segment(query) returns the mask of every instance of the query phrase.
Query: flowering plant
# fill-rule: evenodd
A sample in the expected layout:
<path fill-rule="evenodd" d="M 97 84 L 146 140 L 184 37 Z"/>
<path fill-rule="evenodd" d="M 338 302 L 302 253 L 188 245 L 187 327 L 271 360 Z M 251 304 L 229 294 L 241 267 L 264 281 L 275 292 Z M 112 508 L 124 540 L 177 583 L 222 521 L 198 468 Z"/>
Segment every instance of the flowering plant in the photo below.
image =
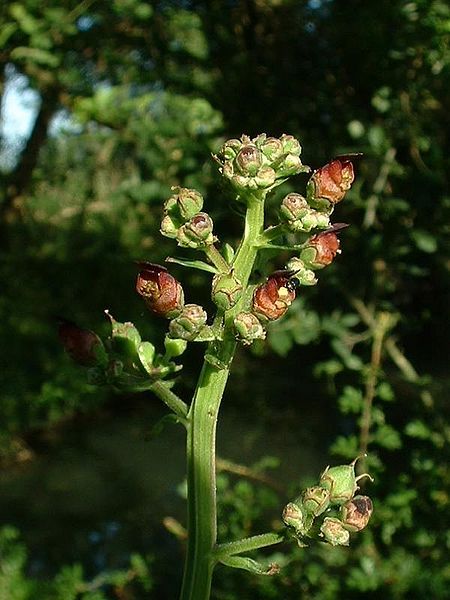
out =
<path fill-rule="evenodd" d="M 120 323 L 108 314 L 112 329 L 110 338 L 103 343 L 96 334 L 65 321 L 60 324 L 60 338 L 73 360 L 88 368 L 89 381 L 98 384 L 109 384 L 121 390 L 150 390 L 168 406 L 174 418 L 187 429 L 188 539 L 181 600 L 205 600 L 209 597 L 214 566 L 219 563 L 261 574 L 272 575 L 279 571 L 277 565 L 263 566 L 245 555 L 249 551 L 291 540 L 304 547 L 314 537 L 332 545 L 348 545 L 351 532 L 359 531 L 366 526 L 372 512 L 372 503 L 368 497 L 357 495 L 359 479 L 367 474 L 355 476 L 355 462 L 326 469 L 315 486 L 308 488 L 282 510 L 283 529 L 227 543 L 217 542 L 215 446 L 215 434 L 220 405 L 237 345 L 249 345 L 265 336 L 269 323 L 283 317 L 295 299 L 300 287 L 318 284 L 316 272 L 331 264 L 340 251 L 339 234 L 346 224 L 331 224 L 330 219 L 337 203 L 343 199 L 355 176 L 350 157 L 337 158 L 311 174 L 305 196 L 291 192 L 280 203 L 278 223 L 265 228 L 264 215 L 265 200 L 269 193 L 291 176 L 311 170 L 301 162 L 301 146 L 293 136 L 270 137 L 263 134 L 251 139 L 247 136 L 227 141 L 215 158 L 221 174 L 231 184 L 235 199 L 245 207 L 244 232 L 238 248 L 219 247 L 212 219 L 203 209 L 204 199 L 197 190 L 177 187 L 164 205 L 161 234 L 177 241 L 178 246 L 202 253 L 201 260 L 168 259 L 212 274 L 211 296 L 216 308 L 215 316 L 209 317 L 202 306 L 185 302 L 184 289 L 165 267 L 145 261 L 139 261 L 136 289 L 151 313 L 169 320 L 163 353 L 158 353 L 151 342 L 143 340 L 133 323 Z M 174 377 L 181 367 L 177 362 L 190 342 L 207 343 L 203 365 L 192 401 L 188 405 L 173 391 Z M 282 269 L 268 275 L 264 281 L 253 281 L 252 276 L 257 255 L 265 249 L 290 251 L 294 255 Z"/>

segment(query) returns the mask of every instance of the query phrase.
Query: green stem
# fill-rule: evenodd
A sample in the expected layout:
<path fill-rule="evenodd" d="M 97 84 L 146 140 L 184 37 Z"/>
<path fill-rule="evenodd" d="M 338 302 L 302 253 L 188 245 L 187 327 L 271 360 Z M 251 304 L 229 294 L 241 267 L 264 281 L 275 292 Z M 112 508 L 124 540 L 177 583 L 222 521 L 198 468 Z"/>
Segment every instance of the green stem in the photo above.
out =
<path fill-rule="evenodd" d="M 205 246 L 203 250 L 210 261 L 216 268 L 220 272 L 226 273 L 230 271 L 230 266 L 223 256 L 222 256 L 217 248 L 213 244 Z"/>
<path fill-rule="evenodd" d="M 188 508 L 188 539 L 183 581 L 180 600 L 209 600 L 211 585 L 214 563 L 213 552 L 217 541 L 215 448 L 217 419 L 221 401 L 227 381 L 236 346 L 232 325 L 234 317 L 241 309 L 241 301 L 225 314 L 223 340 L 209 343 L 203 366 L 188 416 L 187 456 Z M 264 216 L 264 197 L 251 196 L 248 200 L 244 235 L 232 265 L 237 276 L 246 288 L 258 250 L 255 242 L 263 230 Z"/>
<path fill-rule="evenodd" d="M 175 393 L 171 391 L 167 385 L 161 381 L 157 381 L 151 385 L 149 389 L 169 407 L 180 419 L 185 424 L 188 413 L 188 407 Z"/>
<path fill-rule="evenodd" d="M 285 540 L 285 536 L 281 534 L 271 532 L 271 533 L 262 534 L 255 536 L 224 544 L 221 544 L 215 547 L 214 555 L 215 559 L 219 561 L 222 558 L 228 556 L 235 555 L 273 545 L 283 542 Z"/>

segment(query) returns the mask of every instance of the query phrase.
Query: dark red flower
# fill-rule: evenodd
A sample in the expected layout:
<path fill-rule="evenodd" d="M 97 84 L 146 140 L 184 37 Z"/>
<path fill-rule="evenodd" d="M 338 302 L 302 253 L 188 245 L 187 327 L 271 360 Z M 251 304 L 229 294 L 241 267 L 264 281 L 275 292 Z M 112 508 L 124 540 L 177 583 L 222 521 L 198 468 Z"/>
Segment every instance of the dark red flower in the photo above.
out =
<path fill-rule="evenodd" d="M 59 319 L 58 335 L 66 351 L 73 361 L 83 366 L 95 366 L 100 362 L 105 354 L 104 346 L 100 338 L 92 331 L 78 327 L 75 323 L 64 319 Z"/>
<path fill-rule="evenodd" d="M 334 204 L 338 203 L 344 198 L 345 194 L 350 188 L 354 180 L 354 171 L 352 162 L 345 158 L 337 158 L 314 172 L 310 180 L 309 185 L 310 191 L 314 199 L 325 199 Z"/>
<path fill-rule="evenodd" d="M 172 318 L 178 315 L 181 311 L 184 305 L 184 296 L 181 284 L 169 273 L 165 267 L 145 261 L 141 261 L 137 263 L 139 267 L 139 271 L 136 284 L 136 291 L 144 298 L 147 308 L 154 313 L 168 318 Z"/>
<path fill-rule="evenodd" d="M 257 287 L 253 296 L 253 312 L 259 317 L 269 320 L 275 320 L 283 316 L 296 297 L 296 293 L 294 287 L 287 284 L 290 280 L 291 272 L 280 271 L 275 273 L 268 278 L 266 282 Z"/>

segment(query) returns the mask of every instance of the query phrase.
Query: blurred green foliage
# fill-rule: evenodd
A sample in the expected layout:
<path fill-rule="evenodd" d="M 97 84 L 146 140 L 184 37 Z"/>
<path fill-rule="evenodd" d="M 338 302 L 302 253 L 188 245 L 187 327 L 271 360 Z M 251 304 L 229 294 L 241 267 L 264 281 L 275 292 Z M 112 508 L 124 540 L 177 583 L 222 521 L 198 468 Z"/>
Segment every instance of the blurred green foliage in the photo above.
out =
<path fill-rule="evenodd" d="M 131 319 L 149 339 L 162 339 L 162 324 L 147 316 L 134 293 L 134 258 L 162 262 L 172 248 L 157 237 L 162 203 L 173 185 L 197 187 L 204 195 L 222 241 L 234 243 L 240 218 L 229 209 L 226 189 L 219 185 L 211 155 L 224 137 L 245 133 L 294 134 L 304 143 L 304 162 L 316 168 L 340 152 L 363 151 L 355 187 L 337 211 L 338 220 L 352 224 L 343 236 L 343 255 L 321 278 L 319 286 L 307 289 L 282 321 L 273 325 L 267 343 L 255 349 L 255 354 L 295 355 L 296 394 L 267 410 L 284 410 L 298 403 L 303 381 L 310 381 L 312 367 L 318 379 L 313 393 L 336 424 L 332 452 L 347 459 L 368 448 L 368 465 L 376 477 L 374 524 L 352 551 L 317 547 L 291 554 L 279 578 L 258 579 L 232 571 L 217 580 L 217 598 L 235 598 L 237 590 L 262 598 L 337 598 L 379 593 L 392 598 L 444 598 L 449 585 L 448 481 L 448 408 L 443 397 L 448 384 L 448 247 L 449 197 L 450 8 L 444 0 L 381 0 L 376 3 L 324 0 L 236 2 L 145 2 L 137 0 L 45 2 L 24 0 L 0 6 L 0 93 L 3 97 L 21 74 L 38 97 L 35 126 L 16 152 L 3 133 L 1 176 L 0 336 L 2 348 L 0 383 L 0 441 L 3 463 L 9 463 L 24 445 L 27 432 L 101 405 L 109 396 L 90 388 L 58 347 L 52 320 L 60 314 L 102 333 L 108 326 L 101 313 L 106 307 L 120 320 Z M 278 518 L 274 495 L 222 478 L 223 538 L 258 533 L 268 512 Z M 8 528 L 2 539 L 2 573 L 9 598 L 35 598 L 36 581 L 26 578 L 25 551 Z M 66 567 L 48 586 L 48 597 L 70 597 L 61 586 L 80 585 L 84 578 L 78 567 Z M 207 301 L 203 276 L 182 273 L 194 301 Z M 196 355 L 186 367 L 186 386 L 194 385 Z M 280 256 L 268 261 L 264 275 L 289 257 Z M 103 591 L 84 592 L 83 598 L 102 598 Z M 264 383 L 271 398 L 278 396 L 269 379 Z M 276 197 L 267 220 L 275 218 Z"/>

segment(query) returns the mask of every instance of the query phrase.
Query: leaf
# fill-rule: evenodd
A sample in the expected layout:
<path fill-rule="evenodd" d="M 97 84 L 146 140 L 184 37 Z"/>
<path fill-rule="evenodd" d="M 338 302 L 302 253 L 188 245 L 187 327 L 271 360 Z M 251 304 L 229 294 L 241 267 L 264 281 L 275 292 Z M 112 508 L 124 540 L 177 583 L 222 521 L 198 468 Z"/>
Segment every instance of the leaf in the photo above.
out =
<path fill-rule="evenodd" d="M 278 574 L 280 569 L 277 563 L 271 563 L 268 565 L 264 565 L 248 557 L 240 556 L 228 556 L 220 559 L 220 563 L 230 567 L 245 570 L 254 574 L 270 576 Z"/>
<path fill-rule="evenodd" d="M 351 413 L 358 414 L 362 410 L 363 402 L 362 392 L 358 389 L 351 386 L 346 386 L 342 394 L 339 399 L 339 406 L 342 413 L 346 414 Z"/>
<path fill-rule="evenodd" d="M 11 53 L 11 58 L 15 60 L 30 60 L 36 63 L 48 66 L 49 67 L 57 67 L 60 62 L 59 57 L 52 53 L 48 51 L 40 49 L 34 48 L 29 48 L 22 46 L 13 49 Z"/>
<path fill-rule="evenodd" d="M 218 270 L 213 266 L 209 264 L 199 260 L 188 260 L 175 258 L 171 257 L 167 257 L 165 261 L 166 262 L 178 264 L 185 267 L 204 271 L 216 274 L 218 273 Z"/>
<path fill-rule="evenodd" d="M 159 436 L 166 429 L 167 425 L 176 424 L 180 422 L 178 416 L 172 413 L 170 413 L 165 415 L 155 423 L 149 431 L 145 435 L 145 441 L 151 440 Z"/>
<path fill-rule="evenodd" d="M 415 229 L 411 231 L 411 236 L 416 245 L 418 249 L 424 252 L 429 254 L 433 253 L 437 251 L 437 241 L 435 237 L 430 233 L 424 230 Z"/>

